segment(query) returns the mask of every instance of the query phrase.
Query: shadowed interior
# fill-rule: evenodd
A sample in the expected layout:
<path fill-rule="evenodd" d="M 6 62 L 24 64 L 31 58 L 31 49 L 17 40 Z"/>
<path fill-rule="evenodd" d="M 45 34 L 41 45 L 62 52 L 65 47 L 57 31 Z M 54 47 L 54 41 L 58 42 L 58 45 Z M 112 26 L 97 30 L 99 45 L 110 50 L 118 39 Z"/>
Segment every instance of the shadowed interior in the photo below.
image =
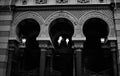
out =
<path fill-rule="evenodd" d="M 103 38 L 107 39 L 107 37 L 109 33 L 108 25 L 104 20 L 97 18 L 90 18 L 92 19 L 88 19 L 85 23 L 83 27 L 83 32 L 86 38 L 86 40 L 84 44 L 84 51 L 82 52 L 83 60 L 84 63 L 83 63 L 87 69 L 92 71 L 94 72 L 98 72 L 103 71 L 107 69 L 112 67 L 112 55 L 110 51 L 111 50 L 106 49 L 108 50 L 106 50 L 102 48 L 102 44 L 100 39 Z"/>
<path fill-rule="evenodd" d="M 36 39 L 37 35 L 38 36 L 40 32 L 40 26 L 38 22 L 36 20 L 29 18 L 30 19 L 25 19 L 20 22 L 17 27 L 17 31 L 15 32 L 17 32 L 17 36 L 18 36 L 20 40 L 24 38 L 26 39 L 24 51 L 19 50 L 17 53 L 19 54 L 17 55 L 21 54 L 19 52 L 22 52 L 22 56 L 18 56 L 21 60 L 17 60 L 21 63 L 18 64 L 21 64 L 21 68 L 28 71 L 36 69 L 39 69 L 40 61 L 40 53 L 39 44 L 37 40 Z M 21 70 L 20 68 L 19 70 Z"/>
<path fill-rule="evenodd" d="M 53 20 L 50 25 L 49 30 L 49 34 L 53 43 L 54 47 L 57 47 L 56 42 L 58 41 L 56 41 L 60 35 L 64 35 L 65 38 L 65 36 L 71 39 L 73 34 L 74 34 L 74 30 L 73 23 L 69 20 L 65 18 L 58 18 L 54 20 Z"/>
<path fill-rule="evenodd" d="M 74 28 L 73 23 L 69 20 L 65 18 L 58 18 L 54 20 L 53 20 L 50 25 L 49 30 L 49 34 L 51 38 L 54 48 L 55 47 L 54 51 L 53 62 L 53 69 L 59 73 L 57 74 L 60 74 L 62 76 L 73 76 L 73 54 L 72 43 L 71 45 L 72 41 L 72 37 L 74 32 Z M 61 42 L 62 43 L 58 44 L 58 41 L 61 36 Z M 68 39 L 69 40 L 69 44 L 66 44 L 66 40 Z M 60 56 L 57 56 L 58 55 Z"/>
<path fill-rule="evenodd" d="M 16 33 L 17 31 L 17 35 L 21 40 L 21 36 L 23 38 L 33 37 L 37 37 L 38 36 L 40 32 L 40 28 L 39 24 L 36 20 L 29 18 L 30 19 L 25 19 L 21 21 L 18 25 L 17 29 Z"/>
<path fill-rule="evenodd" d="M 91 37 L 96 38 L 106 38 L 108 36 L 109 32 L 108 24 L 103 20 L 99 18 L 90 18 L 92 19 L 88 19 L 85 23 L 83 27 L 83 32 L 86 38 L 93 38 Z"/>

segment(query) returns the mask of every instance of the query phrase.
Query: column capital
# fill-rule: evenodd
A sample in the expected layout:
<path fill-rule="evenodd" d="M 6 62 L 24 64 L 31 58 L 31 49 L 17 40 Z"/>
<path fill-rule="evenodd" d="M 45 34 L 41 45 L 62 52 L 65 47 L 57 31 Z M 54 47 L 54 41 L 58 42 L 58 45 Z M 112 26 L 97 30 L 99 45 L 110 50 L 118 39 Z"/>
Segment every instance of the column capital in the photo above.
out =
<path fill-rule="evenodd" d="M 82 52 L 82 49 L 79 48 L 74 51 L 78 52 Z"/>
<path fill-rule="evenodd" d="M 44 52 L 48 50 L 45 48 L 41 48 L 41 51 L 45 51 Z"/>
<path fill-rule="evenodd" d="M 117 43 L 113 41 L 111 42 L 110 43 L 110 47 L 113 48 L 117 46 Z"/>
<path fill-rule="evenodd" d="M 112 52 L 116 52 L 116 48 L 111 48 L 111 50 Z"/>
<path fill-rule="evenodd" d="M 78 48 L 80 49 L 75 49 L 74 54 L 77 54 L 82 52 L 82 49 Z"/>

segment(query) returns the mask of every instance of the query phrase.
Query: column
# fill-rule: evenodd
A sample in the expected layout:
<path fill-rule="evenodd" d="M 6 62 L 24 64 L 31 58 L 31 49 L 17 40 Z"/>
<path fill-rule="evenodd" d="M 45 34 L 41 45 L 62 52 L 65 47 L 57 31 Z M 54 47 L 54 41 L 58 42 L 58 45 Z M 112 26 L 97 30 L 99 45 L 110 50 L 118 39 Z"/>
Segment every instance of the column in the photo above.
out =
<path fill-rule="evenodd" d="M 6 70 L 7 68 L 6 75 L 7 76 L 11 76 L 12 64 L 12 59 L 13 61 L 12 57 L 13 59 L 13 53 L 14 55 L 15 51 L 18 51 L 18 42 L 15 40 L 10 40 L 8 44 L 8 57 L 7 62 L 7 66 Z"/>
<path fill-rule="evenodd" d="M 45 76 L 45 70 L 46 66 L 45 68 L 46 64 L 46 54 L 47 50 L 43 48 L 41 49 L 40 62 L 40 76 Z"/>
<path fill-rule="evenodd" d="M 7 70 L 6 74 L 8 75 L 5 76 L 10 76 L 11 75 L 12 65 L 12 57 L 14 50 L 15 49 L 9 48 L 8 53 L 8 61 L 7 66 Z"/>
<path fill-rule="evenodd" d="M 76 76 L 81 76 L 82 74 L 82 65 L 81 67 L 82 61 L 82 50 L 80 49 L 76 49 L 75 52 L 76 65 Z"/>
<path fill-rule="evenodd" d="M 114 72 L 114 76 L 119 76 L 117 75 L 118 71 L 117 69 L 118 69 L 117 65 L 118 65 L 117 57 L 117 53 L 115 48 L 112 48 L 111 51 L 112 51 L 113 59 L 113 66 Z"/>
<path fill-rule="evenodd" d="M 118 52 L 116 46 L 117 46 L 115 42 L 111 42 L 111 48 L 113 59 L 113 66 L 114 72 L 114 76 L 118 76 Z"/>

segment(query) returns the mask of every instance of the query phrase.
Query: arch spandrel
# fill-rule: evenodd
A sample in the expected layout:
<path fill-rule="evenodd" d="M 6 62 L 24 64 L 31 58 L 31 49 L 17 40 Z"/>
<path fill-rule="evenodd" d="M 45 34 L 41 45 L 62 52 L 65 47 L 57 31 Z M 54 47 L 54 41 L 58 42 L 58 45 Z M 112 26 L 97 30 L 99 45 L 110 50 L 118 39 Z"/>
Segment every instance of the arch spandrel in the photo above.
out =
<path fill-rule="evenodd" d="M 19 38 L 18 38 L 16 33 L 17 29 L 16 29 L 18 25 L 22 20 L 27 19 L 31 19 L 29 18 L 33 19 L 38 22 L 41 29 L 40 33 L 39 34 L 38 36 L 39 38 L 42 33 L 42 29 L 44 24 L 44 18 L 43 20 L 42 15 L 41 17 L 38 13 L 30 11 L 26 11 L 28 12 L 24 12 L 20 14 L 16 17 L 14 18 L 11 29 L 10 37 L 14 39 L 19 40 Z"/>
<path fill-rule="evenodd" d="M 115 32 L 113 29 L 116 29 L 114 27 L 114 23 L 112 18 L 108 16 L 103 13 L 96 11 L 93 11 L 85 13 L 81 18 L 80 16 L 79 23 L 80 26 L 78 27 L 81 29 L 80 33 L 81 31 L 82 38 L 86 38 L 85 37 L 82 31 L 84 24 L 88 19 L 95 18 L 99 18 L 106 22 L 108 25 L 109 30 L 108 39 L 112 39 L 110 38 L 116 39 Z"/>

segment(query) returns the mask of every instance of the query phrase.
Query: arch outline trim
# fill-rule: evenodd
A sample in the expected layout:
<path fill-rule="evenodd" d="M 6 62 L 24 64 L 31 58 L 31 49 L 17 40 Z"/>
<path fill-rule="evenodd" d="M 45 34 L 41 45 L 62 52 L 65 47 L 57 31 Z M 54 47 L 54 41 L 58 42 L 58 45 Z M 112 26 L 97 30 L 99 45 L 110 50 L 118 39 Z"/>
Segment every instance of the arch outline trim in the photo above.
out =
<path fill-rule="evenodd" d="M 85 22 L 89 19 L 94 18 L 99 18 L 104 21 L 108 24 L 109 32 L 108 37 L 115 37 L 114 27 L 114 23 L 112 18 L 108 16 L 103 13 L 96 11 L 91 11 L 86 13 L 81 17 L 80 17 L 78 22 L 80 26 L 78 27 L 81 29 L 80 33 L 81 31 L 81 35 L 84 39 L 85 37 L 82 30 Z"/>
<path fill-rule="evenodd" d="M 42 16 L 41 16 L 36 12 L 30 11 L 26 11 L 28 12 L 24 12 L 20 13 L 17 17 L 15 17 L 12 23 L 12 27 L 11 28 L 12 32 L 10 34 L 13 38 L 14 36 L 16 40 L 19 41 L 19 39 L 17 35 L 17 31 L 16 33 L 17 30 L 17 27 L 20 22 L 25 19 L 29 19 L 29 18 L 33 19 L 39 23 L 40 29 L 44 28 L 43 27 L 42 25 L 44 24 L 44 20 Z M 38 36 L 39 36 L 42 31 L 41 29 L 40 32 Z"/>
<path fill-rule="evenodd" d="M 49 32 L 49 27 L 51 22 L 58 18 L 65 18 L 69 20 L 73 23 L 74 31 L 73 37 L 74 35 L 75 37 L 75 32 L 76 32 L 75 28 L 76 28 L 78 24 L 78 20 L 74 15 L 67 11 L 59 11 L 55 12 L 50 15 L 46 18 L 45 23 L 46 29 L 48 29 L 47 33 L 48 32 Z M 49 33 L 47 34 L 49 35 Z"/>

